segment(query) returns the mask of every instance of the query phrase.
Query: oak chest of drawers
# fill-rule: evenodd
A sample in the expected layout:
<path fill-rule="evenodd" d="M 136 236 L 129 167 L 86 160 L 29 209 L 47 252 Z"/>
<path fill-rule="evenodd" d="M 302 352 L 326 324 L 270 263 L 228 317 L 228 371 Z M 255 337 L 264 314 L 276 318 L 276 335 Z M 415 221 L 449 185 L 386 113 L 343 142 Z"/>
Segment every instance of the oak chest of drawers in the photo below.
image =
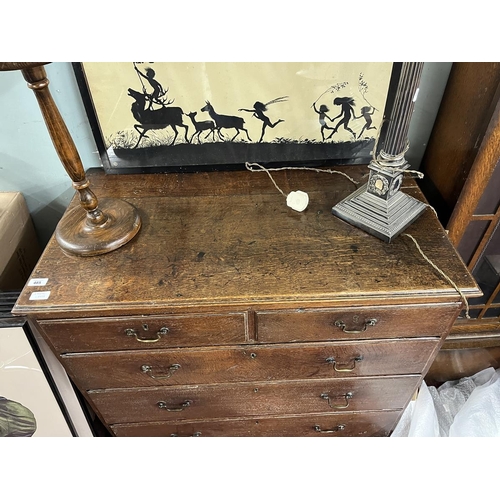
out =
<path fill-rule="evenodd" d="M 355 189 L 355 185 L 343 176 L 300 170 L 277 171 L 273 178 L 285 190 L 307 190 L 311 201 L 305 213 L 293 212 L 265 174 L 244 171 L 177 174 L 104 175 L 99 169 L 88 174 L 97 197 L 121 197 L 138 207 L 144 225 L 132 242 L 111 253 L 93 258 L 64 255 L 53 238 L 33 272 L 39 286 L 25 286 L 13 313 L 26 315 L 56 353 L 67 372 L 108 430 L 116 436 L 389 436 L 418 387 L 463 305 L 457 290 L 428 264 L 411 240 L 402 235 L 389 245 L 332 216 L 331 207 Z M 478 295 L 478 288 L 430 210 L 406 230 L 418 241 L 425 254 L 468 296 Z M 362 183 L 365 167 L 348 167 L 349 174 Z M 422 196 L 411 180 L 404 189 L 417 198 Z"/>

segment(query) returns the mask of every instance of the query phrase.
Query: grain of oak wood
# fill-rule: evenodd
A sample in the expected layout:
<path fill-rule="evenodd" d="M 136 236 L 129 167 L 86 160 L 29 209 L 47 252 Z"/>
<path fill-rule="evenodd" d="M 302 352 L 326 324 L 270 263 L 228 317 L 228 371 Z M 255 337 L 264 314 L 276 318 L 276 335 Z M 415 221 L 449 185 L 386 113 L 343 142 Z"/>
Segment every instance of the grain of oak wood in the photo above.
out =
<path fill-rule="evenodd" d="M 65 254 L 51 242 L 33 274 L 34 278 L 48 278 L 49 300 L 30 301 L 31 288 L 23 291 L 14 309 L 18 314 L 35 313 L 40 316 L 67 314 L 73 317 L 97 314 L 101 316 L 152 312 L 162 307 L 177 308 L 251 305 L 256 302 L 276 305 L 336 301 L 404 300 L 408 297 L 438 295 L 458 297 L 457 291 L 426 263 L 410 239 L 401 236 L 388 245 L 331 215 L 331 207 L 356 187 L 342 176 L 305 171 L 279 172 L 273 175 L 284 191 L 300 188 L 309 193 L 312 202 L 305 213 L 297 213 L 287 207 L 284 199 L 264 174 L 246 172 L 214 172 L 199 174 L 165 174 L 106 176 L 99 170 L 88 174 L 96 193 L 125 198 L 140 210 L 143 226 L 133 243 L 106 255 L 85 260 Z M 407 230 L 419 243 L 425 253 L 468 295 L 479 294 L 475 282 L 464 268 L 440 224 L 429 210 Z M 347 171 L 360 181 L 365 180 L 366 169 L 351 166 Z M 408 193 L 418 195 L 415 185 L 410 181 Z"/>
<path fill-rule="evenodd" d="M 227 347 L 198 349 L 180 349 L 166 350 L 99 353 L 66 355 L 61 358 L 66 368 L 85 390 L 107 388 L 160 386 L 165 385 L 219 383 L 267 380 L 304 379 L 408 374 L 423 372 L 430 357 L 438 347 L 438 339 L 401 340 L 342 342 L 283 345 Z M 399 356 L 403 351 L 406 356 Z"/>
<path fill-rule="evenodd" d="M 338 380 L 269 382 L 188 386 L 179 386 L 167 388 L 152 388 L 135 390 L 107 391 L 92 391 L 88 395 L 101 410 L 106 421 L 112 424 L 126 422 L 125 417 L 135 422 L 213 418 L 246 417 L 254 415 L 282 415 L 302 413 L 330 413 L 401 408 L 406 404 L 408 394 L 415 390 L 419 379 L 418 375 L 405 377 Z"/>
<path fill-rule="evenodd" d="M 237 344 L 269 343 L 367 339 L 408 338 L 441 335 L 446 333 L 462 304 L 457 302 L 451 305 L 427 304 L 424 316 L 420 305 L 410 305 L 403 309 L 399 306 L 335 308 L 317 308 L 313 310 L 300 310 L 292 316 L 287 311 L 261 310 L 254 314 L 250 311 L 224 314 L 151 315 L 146 319 L 142 316 L 121 316 L 110 318 L 88 318 L 76 320 L 41 320 L 38 325 L 50 338 L 54 348 L 59 354 L 98 351 L 135 350 L 140 346 L 141 350 L 175 347 L 219 346 Z"/>
<path fill-rule="evenodd" d="M 203 421 L 155 422 L 129 424 L 115 424 L 110 427 L 117 436 L 129 437 L 140 436 L 162 437 L 229 436 L 238 437 L 255 436 L 264 437 L 268 436 L 287 437 L 301 436 L 310 437 L 339 436 L 365 437 L 388 436 L 393 428 L 393 424 L 399 413 L 398 411 L 374 412 L 340 414 L 336 413 L 326 415 L 322 414 L 302 416 L 270 417 L 262 417 L 251 419 L 230 419 Z"/>
<path fill-rule="evenodd" d="M 183 435 L 326 436 L 389 435 L 429 367 L 462 305 L 458 291 L 428 264 L 410 239 L 401 236 L 388 245 L 331 215 L 331 207 L 357 187 L 341 175 L 294 170 L 272 174 L 284 192 L 300 189 L 310 193 L 310 205 L 304 213 L 293 212 L 265 174 L 245 171 L 190 174 L 104 175 L 101 170 L 88 173 L 97 194 L 127 199 L 137 207 L 144 223 L 140 233 L 127 245 L 106 255 L 84 258 L 65 254 L 52 239 L 32 275 L 49 281 L 42 287 L 24 287 L 13 312 L 27 315 L 58 356 L 69 375 L 108 430 L 115 435 Z M 467 296 L 481 293 L 430 209 L 408 229 L 426 254 Z M 367 167 L 344 168 L 359 182 L 366 181 Z M 423 198 L 412 180 L 403 187 L 410 195 Z M 32 300 L 34 291 L 47 291 L 42 300 Z"/>

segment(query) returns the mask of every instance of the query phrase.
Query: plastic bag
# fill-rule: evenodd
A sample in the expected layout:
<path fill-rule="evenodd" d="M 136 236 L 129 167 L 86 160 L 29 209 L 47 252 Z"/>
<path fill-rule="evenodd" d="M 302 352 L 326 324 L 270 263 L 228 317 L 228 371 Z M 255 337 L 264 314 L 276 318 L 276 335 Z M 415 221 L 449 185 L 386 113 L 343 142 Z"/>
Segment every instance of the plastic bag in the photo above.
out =
<path fill-rule="evenodd" d="M 449 437 L 500 437 L 500 369 L 498 369 L 486 380 L 475 388 L 456 416 L 450 427 L 449 432 Z M 480 377 L 486 378 L 486 371 L 476 374 L 477 382 L 482 382 Z"/>
<path fill-rule="evenodd" d="M 427 386 L 423 381 L 417 398 L 407 406 L 391 437 L 500 437 L 500 369 L 487 368 L 471 377 L 465 377 L 456 381 L 450 381 L 443 384 L 439 387 Z"/>
<path fill-rule="evenodd" d="M 390 437 L 439 437 L 439 423 L 433 400 L 427 385 L 422 381 L 417 398 L 409 403 L 395 429 Z"/>

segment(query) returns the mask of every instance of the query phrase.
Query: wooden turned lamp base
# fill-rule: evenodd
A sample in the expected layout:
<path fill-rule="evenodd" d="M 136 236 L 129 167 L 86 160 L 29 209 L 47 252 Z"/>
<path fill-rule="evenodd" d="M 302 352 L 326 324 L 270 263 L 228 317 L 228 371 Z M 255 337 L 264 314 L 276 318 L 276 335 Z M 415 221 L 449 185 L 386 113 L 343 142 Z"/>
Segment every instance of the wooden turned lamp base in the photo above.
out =
<path fill-rule="evenodd" d="M 34 92 L 55 149 L 80 198 L 80 206 L 66 213 L 56 228 L 55 237 L 64 252 L 82 256 L 94 256 L 110 252 L 124 245 L 136 235 L 141 226 L 141 220 L 135 207 L 121 199 L 110 199 L 98 200 L 90 188 L 83 166 L 75 145 L 49 91 L 49 83 L 43 66 L 48 63 L 38 62 L 0 62 L 0 71 L 20 70 L 30 89 Z"/>
<path fill-rule="evenodd" d="M 132 239 L 138 232 L 141 226 L 141 220 L 135 207 L 125 201 L 118 199 L 105 198 L 99 200 L 99 207 L 108 218 L 102 223 L 98 225 L 90 224 L 86 213 L 81 207 L 77 207 L 68 212 L 59 223 L 55 232 L 56 240 L 64 252 L 84 256 L 94 256 L 110 252 L 122 246 Z"/>

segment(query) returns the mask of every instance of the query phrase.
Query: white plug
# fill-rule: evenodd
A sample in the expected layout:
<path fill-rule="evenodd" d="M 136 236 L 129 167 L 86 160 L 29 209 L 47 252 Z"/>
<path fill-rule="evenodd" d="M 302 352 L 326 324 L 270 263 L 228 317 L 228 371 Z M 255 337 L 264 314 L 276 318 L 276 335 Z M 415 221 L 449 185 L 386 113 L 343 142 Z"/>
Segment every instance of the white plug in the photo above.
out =
<path fill-rule="evenodd" d="M 304 211 L 307 207 L 309 202 L 309 197 L 307 193 L 299 190 L 297 191 L 293 191 L 289 193 L 286 199 L 287 205 L 289 207 L 296 211 L 300 212 Z"/>

